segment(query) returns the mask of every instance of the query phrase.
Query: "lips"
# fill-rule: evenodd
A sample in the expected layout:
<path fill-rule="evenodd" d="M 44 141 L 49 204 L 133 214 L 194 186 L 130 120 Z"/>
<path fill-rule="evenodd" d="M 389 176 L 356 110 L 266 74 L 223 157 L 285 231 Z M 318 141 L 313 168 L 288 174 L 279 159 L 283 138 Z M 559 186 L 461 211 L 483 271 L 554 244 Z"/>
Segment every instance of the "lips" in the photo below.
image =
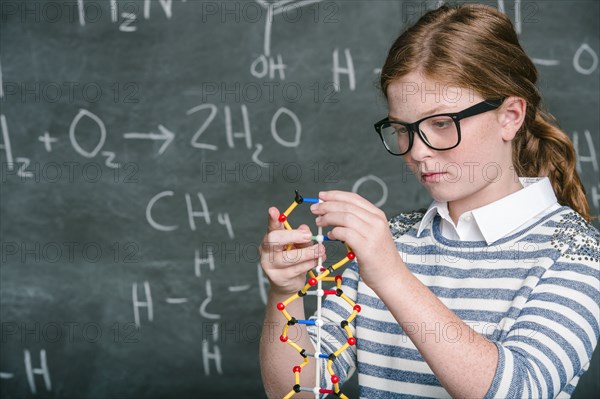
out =
<path fill-rule="evenodd" d="M 426 182 L 439 182 L 442 176 L 446 174 L 446 172 L 433 172 L 431 173 L 422 173 L 421 176 L 421 181 Z"/>

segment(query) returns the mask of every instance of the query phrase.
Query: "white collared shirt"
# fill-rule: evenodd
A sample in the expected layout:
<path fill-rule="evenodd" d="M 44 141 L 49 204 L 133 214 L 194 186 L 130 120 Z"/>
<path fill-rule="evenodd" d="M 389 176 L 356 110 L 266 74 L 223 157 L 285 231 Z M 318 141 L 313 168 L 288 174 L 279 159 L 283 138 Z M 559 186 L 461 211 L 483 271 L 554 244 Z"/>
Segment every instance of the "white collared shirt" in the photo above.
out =
<path fill-rule="evenodd" d="M 482 207 L 463 213 L 459 218 L 457 225 L 455 225 L 449 214 L 447 202 L 434 201 L 427 210 L 420 224 L 417 234 L 419 238 L 423 230 L 428 226 L 435 215 L 439 214 L 442 219 L 441 224 L 441 232 L 444 237 L 452 240 L 471 241 L 486 241 L 488 245 L 503 237 L 517 230 L 522 229 L 534 223 L 545 215 L 560 207 L 548 177 L 532 178 L 525 177 L 519 179 L 524 188 L 518 191 Z"/>

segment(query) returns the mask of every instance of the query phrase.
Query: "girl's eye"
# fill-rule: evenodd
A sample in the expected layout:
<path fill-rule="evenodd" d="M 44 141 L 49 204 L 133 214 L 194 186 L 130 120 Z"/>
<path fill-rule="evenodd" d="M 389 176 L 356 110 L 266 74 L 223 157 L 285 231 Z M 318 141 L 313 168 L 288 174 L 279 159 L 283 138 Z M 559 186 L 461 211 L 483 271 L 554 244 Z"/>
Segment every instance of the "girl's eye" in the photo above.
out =
<path fill-rule="evenodd" d="M 394 125 L 395 130 L 396 134 L 402 135 L 400 134 L 406 134 L 408 133 L 408 129 L 405 126 L 401 125 Z"/>
<path fill-rule="evenodd" d="M 450 119 L 442 119 L 438 120 L 435 120 L 431 121 L 431 125 L 435 128 L 440 129 L 444 129 L 449 127 L 454 122 Z"/>

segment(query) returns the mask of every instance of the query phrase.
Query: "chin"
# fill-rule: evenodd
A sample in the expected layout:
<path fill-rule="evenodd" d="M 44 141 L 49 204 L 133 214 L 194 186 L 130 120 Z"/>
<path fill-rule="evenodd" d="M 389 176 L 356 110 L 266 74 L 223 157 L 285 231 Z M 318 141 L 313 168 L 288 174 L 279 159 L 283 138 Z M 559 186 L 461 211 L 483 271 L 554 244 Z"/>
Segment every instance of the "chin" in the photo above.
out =
<path fill-rule="evenodd" d="M 450 202 L 454 201 L 459 200 L 466 197 L 469 193 L 461 192 L 460 194 L 456 193 L 456 189 L 446 190 L 438 190 L 432 189 L 434 190 L 429 190 L 433 200 L 440 202 Z"/>

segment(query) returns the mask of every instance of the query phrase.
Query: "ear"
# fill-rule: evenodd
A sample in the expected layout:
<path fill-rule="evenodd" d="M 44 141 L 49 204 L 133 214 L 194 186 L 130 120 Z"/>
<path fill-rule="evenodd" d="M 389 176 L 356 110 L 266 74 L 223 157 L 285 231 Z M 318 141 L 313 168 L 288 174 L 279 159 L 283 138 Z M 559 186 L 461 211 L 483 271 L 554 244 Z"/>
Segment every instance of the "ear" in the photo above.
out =
<path fill-rule="evenodd" d="M 507 97 L 498 112 L 498 121 L 501 127 L 503 140 L 508 141 L 512 141 L 524 122 L 526 111 L 526 101 L 520 97 Z"/>

